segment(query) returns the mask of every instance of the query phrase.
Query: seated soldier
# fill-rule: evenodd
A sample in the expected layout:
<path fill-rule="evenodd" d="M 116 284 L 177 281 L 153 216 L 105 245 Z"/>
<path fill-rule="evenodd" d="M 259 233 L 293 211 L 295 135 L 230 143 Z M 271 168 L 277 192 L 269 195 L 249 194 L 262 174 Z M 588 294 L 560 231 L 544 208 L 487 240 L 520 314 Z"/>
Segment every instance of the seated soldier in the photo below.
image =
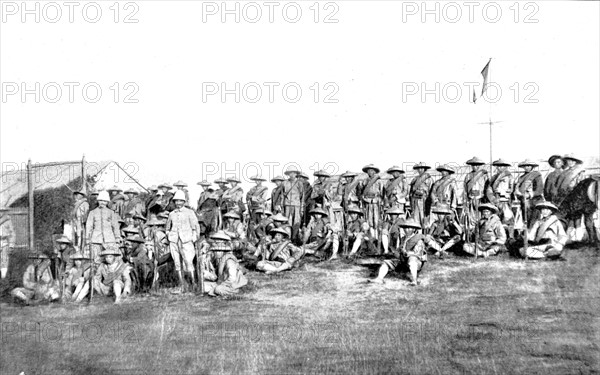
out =
<path fill-rule="evenodd" d="M 331 230 L 328 220 L 326 219 L 328 215 L 326 211 L 319 207 L 310 210 L 312 217 L 304 232 L 303 247 L 305 254 L 312 254 L 325 252 L 332 245 Z"/>
<path fill-rule="evenodd" d="M 385 259 L 379 269 L 377 278 L 368 281 L 376 283 L 384 283 L 383 279 L 388 273 L 390 269 L 407 270 L 409 271 L 412 286 L 418 284 L 418 274 L 422 269 L 427 260 L 426 244 L 424 240 L 425 236 L 419 233 L 421 226 L 414 219 L 410 218 L 399 223 L 399 227 L 403 228 L 405 235 L 402 240 L 399 257 L 395 259 Z"/>
<path fill-rule="evenodd" d="M 361 246 L 367 238 L 366 234 L 369 230 L 369 225 L 362 217 L 364 214 L 359 207 L 355 206 L 349 206 L 347 211 L 349 215 L 347 226 L 347 231 L 346 235 L 349 240 L 352 239 L 353 241 L 352 247 L 349 256 L 353 256 L 357 253 Z"/>
<path fill-rule="evenodd" d="M 210 296 L 222 295 L 225 296 L 237 293 L 239 289 L 248 283 L 248 281 L 241 268 L 236 257 L 232 253 L 231 238 L 221 230 L 210 236 L 212 242 L 209 246 L 210 251 L 206 257 L 204 277 L 205 283 L 205 289 Z"/>
<path fill-rule="evenodd" d="M 541 202 L 535 206 L 539 211 L 540 217 L 533 225 L 528 233 L 528 238 L 529 244 L 527 249 L 523 248 L 520 249 L 521 256 L 533 259 L 540 259 L 544 258 L 553 259 L 559 259 L 568 237 L 562 224 L 554 214 L 558 209 L 552 202 Z"/>
<path fill-rule="evenodd" d="M 394 249 L 399 249 L 401 239 L 404 235 L 403 230 L 399 225 L 403 220 L 403 216 L 404 213 L 402 209 L 398 207 L 393 207 L 386 210 L 387 218 L 386 220 L 382 222 L 381 235 L 381 240 L 383 248 L 384 254 L 390 254 L 390 240 Z"/>
<path fill-rule="evenodd" d="M 104 258 L 104 262 L 99 266 L 93 278 L 92 283 L 95 291 L 99 294 L 105 296 L 114 294 L 115 298 L 114 304 L 118 304 L 131 293 L 131 289 L 130 264 L 123 262 L 120 252 L 114 248 L 109 248 L 102 251 L 100 255 Z M 78 297 L 77 302 L 81 301 L 87 294 L 89 290 L 89 283 L 85 283 Z"/>
<path fill-rule="evenodd" d="M 146 291 L 151 287 L 152 281 L 154 263 L 148 256 L 145 241 L 142 237 L 137 234 L 126 238 L 127 247 L 127 251 L 125 259 L 131 264 L 136 275 L 139 285 L 139 290 Z"/>
<path fill-rule="evenodd" d="M 274 237 L 271 243 L 261 245 L 257 250 L 260 254 L 261 259 L 256 266 L 257 270 L 265 272 L 268 274 L 281 272 L 286 270 L 290 270 L 294 267 L 304 254 L 302 248 L 297 247 L 292 244 L 290 239 L 291 233 L 291 229 L 287 227 L 285 228 L 276 228 L 271 231 L 271 233 Z"/>
<path fill-rule="evenodd" d="M 497 214 L 498 210 L 496 206 L 489 203 L 479 205 L 478 209 L 482 216 L 479 220 L 475 229 L 474 238 L 475 244 L 470 242 L 472 239 L 470 238 L 468 243 L 463 244 L 463 251 L 471 255 L 487 257 L 491 255 L 496 255 L 505 248 L 505 243 L 507 238 L 505 230 Z"/>
<path fill-rule="evenodd" d="M 67 271 L 64 283 L 64 292 L 63 299 L 69 299 L 73 301 L 76 301 L 85 283 L 89 282 L 90 274 L 90 260 L 84 256 L 82 252 L 75 252 L 71 258 L 75 265 Z"/>
<path fill-rule="evenodd" d="M 56 241 L 58 245 L 58 252 L 57 256 L 59 273 L 61 274 L 68 273 L 69 269 L 73 267 L 73 261 L 71 258 L 75 252 L 72 242 L 64 235 L 59 238 Z"/>
<path fill-rule="evenodd" d="M 425 241 L 428 246 L 436 251 L 436 256 L 441 257 L 447 255 L 447 250 L 448 250 L 461 241 L 463 230 L 457 220 L 454 212 L 447 204 L 439 203 L 432 208 L 432 212 L 436 214 L 433 222 L 431 222 Z"/>
<path fill-rule="evenodd" d="M 225 222 L 223 224 L 223 232 L 231 238 L 231 242 L 233 249 L 237 256 L 242 257 L 244 251 L 246 247 L 246 234 L 240 215 L 236 212 L 232 210 L 224 215 Z"/>
<path fill-rule="evenodd" d="M 60 299 L 60 291 L 58 283 L 53 277 L 50 269 L 51 263 L 49 258 L 46 254 L 40 253 L 33 253 L 27 257 L 33 261 L 27 267 L 23 277 L 23 287 L 14 288 L 11 292 L 12 296 L 20 300 L 26 304 L 33 302 L 54 301 Z"/>

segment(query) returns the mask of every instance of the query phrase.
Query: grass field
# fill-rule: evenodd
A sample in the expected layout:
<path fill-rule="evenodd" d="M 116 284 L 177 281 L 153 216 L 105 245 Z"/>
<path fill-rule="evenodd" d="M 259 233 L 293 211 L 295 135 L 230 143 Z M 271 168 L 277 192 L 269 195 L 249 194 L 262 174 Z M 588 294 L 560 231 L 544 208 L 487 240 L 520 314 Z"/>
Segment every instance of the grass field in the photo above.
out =
<path fill-rule="evenodd" d="M 1 336 L 0 374 L 149 374 L 259 373 L 264 374 L 328 373 L 463 374 L 588 374 L 600 372 L 600 274 L 598 248 L 582 247 L 567 250 L 567 262 L 527 262 L 506 256 L 474 262 L 467 258 L 430 259 L 423 272 L 421 285 L 413 288 L 401 275 L 391 274 L 383 286 L 365 283 L 377 270 L 342 261 L 304 264 L 292 272 L 271 276 L 248 272 L 251 283 L 244 293 L 228 299 L 183 295 L 137 296 L 119 306 L 112 305 L 109 300 L 98 298 L 90 305 L 54 305 L 22 307 L 5 302 L 1 304 Z"/>

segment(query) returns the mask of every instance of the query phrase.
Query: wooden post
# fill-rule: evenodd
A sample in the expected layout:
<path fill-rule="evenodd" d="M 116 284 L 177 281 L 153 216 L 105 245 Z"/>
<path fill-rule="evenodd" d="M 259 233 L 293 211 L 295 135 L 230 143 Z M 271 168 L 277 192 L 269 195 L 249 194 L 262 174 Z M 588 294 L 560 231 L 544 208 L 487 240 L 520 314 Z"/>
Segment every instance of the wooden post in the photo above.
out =
<path fill-rule="evenodd" d="M 29 247 L 29 251 L 35 251 L 34 228 L 34 181 L 35 175 L 32 163 L 30 158 L 27 165 L 28 197 L 28 226 L 29 228 L 28 233 Z"/>
<path fill-rule="evenodd" d="M 85 155 L 83 155 L 82 158 L 82 186 L 81 190 L 85 193 L 87 194 L 87 179 L 86 172 L 85 159 Z"/>

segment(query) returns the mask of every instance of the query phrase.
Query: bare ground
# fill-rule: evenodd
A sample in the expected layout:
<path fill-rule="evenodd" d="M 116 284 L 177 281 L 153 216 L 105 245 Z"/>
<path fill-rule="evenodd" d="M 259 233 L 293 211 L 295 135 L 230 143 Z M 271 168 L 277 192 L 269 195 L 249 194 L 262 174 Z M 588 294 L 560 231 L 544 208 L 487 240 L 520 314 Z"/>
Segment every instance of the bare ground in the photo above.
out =
<path fill-rule="evenodd" d="M 391 274 L 384 285 L 367 284 L 366 279 L 375 275 L 376 267 L 359 266 L 343 261 L 316 263 L 307 262 L 291 272 L 270 276 L 249 271 L 250 284 L 243 293 L 228 299 L 189 295 L 174 296 L 165 291 L 158 295 L 137 296 L 119 306 L 112 305 L 108 299 L 97 298 L 92 305 L 54 305 L 22 307 L 7 303 L 0 304 L 1 334 L 0 374 L 96 374 L 149 374 L 259 373 L 264 374 L 329 373 L 464 374 L 507 374 L 520 373 L 535 374 L 598 373 L 600 358 L 600 272 L 597 248 L 581 247 L 567 251 L 567 262 L 521 261 L 503 255 L 497 258 L 475 261 L 465 258 L 430 259 L 421 276 L 421 285 L 413 288 L 402 275 Z"/>

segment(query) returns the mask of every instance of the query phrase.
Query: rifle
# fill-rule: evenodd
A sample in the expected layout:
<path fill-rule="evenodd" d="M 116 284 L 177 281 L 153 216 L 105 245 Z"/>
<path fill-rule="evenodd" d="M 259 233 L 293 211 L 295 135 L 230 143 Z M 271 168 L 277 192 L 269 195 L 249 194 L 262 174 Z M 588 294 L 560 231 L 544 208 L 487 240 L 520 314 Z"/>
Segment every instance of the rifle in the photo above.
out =
<path fill-rule="evenodd" d="M 153 240 L 154 247 L 153 256 L 154 269 L 152 285 L 151 288 L 155 291 L 157 291 L 158 287 L 157 283 L 159 278 L 158 257 L 158 253 L 159 245 L 156 237 L 156 230 L 157 229 L 153 228 L 151 233 Z"/>
<path fill-rule="evenodd" d="M 93 299 L 93 292 L 94 290 L 93 285 L 94 271 L 94 262 L 91 243 L 89 244 L 84 244 L 89 247 L 90 261 L 90 268 L 89 287 L 89 291 L 90 295 L 89 302 L 91 303 Z"/>
<path fill-rule="evenodd" d="M 525 260 L 528 260 L 528 227 L 527 206 L 527 202 L 525 198 L 526 197 L 522 197 L 523 204 L 521 205 L 522 209 L 523 227 L 523 243 L 525 258 Z"/>
<path fill-rule="evenodd" d="M 475 235 L 474 250 L 475 248 L 474 255 L 474 261 L 476 261 L 478 257 L 477 250 L 479 235 L 479 222 L 477 218 L 477 213 L 474 213 L 475 217 L 474 219 L 475 223 Z M 467 221 L 470 221 L 469 217 L 470 217 L 469 213 L 473 212 L 473 210 L 472 201 L 468 201 L 467 208 L 467 215 L 465 215 Z"/>
<path fill-rule="evenodd" d="M 196 252 L 196 265 L 197 271 L 198 283 L 200 287 L 200 291 L 201 295 L 204 295 L 205 291 L 204 279 L 203 260 L 202 246 L 198 245 L 202 242 L 198 240 L 195 244 Z"/>
<path fill-rule="evenodd" d="M 342 241 L 343 247 L 343 252 L 344 256 L 347 256 L 348 252 L 348 246 L 347 227 L 347 218 L 344 210 L 342 211 L 343 225 Z"/>

